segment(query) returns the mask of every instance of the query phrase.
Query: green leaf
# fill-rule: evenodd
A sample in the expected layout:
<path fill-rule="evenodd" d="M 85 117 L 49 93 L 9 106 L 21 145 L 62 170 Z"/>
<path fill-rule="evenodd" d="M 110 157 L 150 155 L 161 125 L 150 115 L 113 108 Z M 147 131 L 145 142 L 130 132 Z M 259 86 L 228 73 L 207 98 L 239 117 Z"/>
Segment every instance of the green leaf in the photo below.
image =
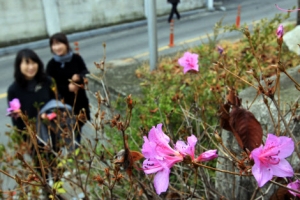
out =
<path fill-rule="evenodd" d="M 63 183 L 62 181 L 57 181 L 59 182 L 55 182 L 53 186 L 54 189 L 58 189 L 58 188 L 62 187 Z"/>
<path fill-rule="evenodd" d="M 60 161 L 62 162 L 58 163 L 57 167 L 62 167 L 66 164 L 66 160 L 62 160 Z"/>
<path fill-rule="evenodd" d="M 183 90 L 184 89 L 186 85 L 184 83 L 180 88 L 180 90 Z"/>
<path fill-rule="evenodd" d="M 78 147 L 75 151 L 75 154 L 77 157 L 80 151 L 80 149 Z"/>
<path fill-rule="evenodd" d="M 61 186 L 63 186 L 63 182 L 61 181 L 57 181 L 59 182 L 55 182 L 53 186 L 53 189 L 55 189 L 57 193 L 61 194 L 66 193 L 66 190 Z"/>
<path fill-rule="evenodd" d="M 57 192 L 57 193 L 61 194 L 66 193 L 66 190 L 64 188 L 60 188 L 56 190 Z"/>

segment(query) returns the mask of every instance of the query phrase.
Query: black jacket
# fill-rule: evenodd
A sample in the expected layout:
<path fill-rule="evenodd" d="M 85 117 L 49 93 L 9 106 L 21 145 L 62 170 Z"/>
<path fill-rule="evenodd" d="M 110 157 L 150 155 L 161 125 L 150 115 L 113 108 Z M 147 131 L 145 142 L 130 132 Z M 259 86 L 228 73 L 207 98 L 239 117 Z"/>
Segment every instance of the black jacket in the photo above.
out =
<path fill-rule="evenodd" d="M 179 3 L 181 1 L 179 0 L 168 0 L 169 3 Z"/>
<path fill-rule="evenodd" d="M 86 110 L 87 118 L 90 119 L 90 115 L 89 102 L 84 89 L 80 89 L 78 92 L 76 100 L 75 106 L 74 106 L 75 94 L 75 93 L 69 91 L 68 87 L 69 83 L 69 79 L 71 79 L 74 74 L 79 74 L 81 77 L 81 83 L 83 83 L 83 77 L 89 72 L 83 60 L 80 55 L 74 53 L 70 62 L 66 62 L 62 68 L 60 63 L 56 61 L 52 58 L 48 63 L 46 69 L 47 74 L 55 79 L 58 91 L 60 98 L 64 99 L 64 102 L 74 107 L 74 113 L 77 115 L 83 107 Z"/>
<path fill-rule="evenodd" d="M 46 77 L 48 78 L 42 83 L 36 83 L 34 89 L 30 89 L 27 87 L 21 87 L 17 82 L 13 82 L 9 87 L 7 92 L 8 96 L 7 95 L 8 106 L 10 101 L 15 98 L 18 98 L 20 102 L 21 106 L 21 111 L 25 114 L 31 119 L 36 117 L 38 113 L 38 108 L 34 106 L 39 104 L 39 108 L 40 108 L 50 100 L 55 98 L 55 94 L 53 90 L 51 89 L 54 87 L 54 83 L 50 77 Z M 18 126 L 16 127 L 21 130 L 25 128 L 25 125 L 20 117 L 16 119 L 12 118 L 12 122 L 14 126 Z"/>

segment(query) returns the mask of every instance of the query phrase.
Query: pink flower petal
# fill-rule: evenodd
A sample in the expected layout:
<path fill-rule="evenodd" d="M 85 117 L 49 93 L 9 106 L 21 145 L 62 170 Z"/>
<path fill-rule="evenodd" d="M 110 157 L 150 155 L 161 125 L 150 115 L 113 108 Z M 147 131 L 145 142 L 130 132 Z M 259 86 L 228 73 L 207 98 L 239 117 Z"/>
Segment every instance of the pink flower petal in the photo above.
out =
<path fill-rule="evenodd" d="M 168 156 L 168 155 L 164 157 L 165 161 L 164 163 L 166 164 L 165 166 L 169 168 L 173 167 L 173 165 L 177 163 L 182 161 L 183 159 L 183 157 L 179 154 L 175 156 Z"/>
<path fill-rule="evenodd" d="M 284 33 L 283 25 L 281 24 L 280 24 L 277 29 L 276 34 L 277 34 L 277 38 L 282 38 Z"/>
<path fill-rule="evenodd" d="M 171 148 L 169 144 L 170 140 L 170 139 L 162 130 L 162 124 L 158 124 L 157 127 L 155 127 L 153 126 L 149 133 L 149 137 L 148 135 L 150 141 L 156 143 L 156 151 L 158 155 L 170 154 L 174 154 L 176 153 L 174 149 Z"/>
<path fill-rule="evenodd" d="M 154 159 L 149 159 L 151 158 L 144 160 L 143 165 L 143 170 L 146 174 L 150 174 L 155 173 L 164 169 L 158 161 Z"/>
<path fill-rule="evenodd" d="M 183 160 L 183 156 L 176 150 L 171 148 L 169 144 L 170 139 L 162 130 L 162 124 L 158 124 L 157 127 L 153 127 L 149 132 L 148 138 L 144 135 L 144 143 L 142 149 L 142 153 L 146 159 L 144 160 L 143 165 L 143 171 L 147 174 L 157 173 L 155 177 L 154 182 L 155 187 L 158 194 L 167 190 L 169 181 L 169 177 L 170 169 L 174 164 Z"/>
<path fill-rule="evenodd" d="M 221 46 L 217 46 L 217 49 L 220 55 L 222 55 L 224 50 Z"/>
<path fill-rule="evenodd" d="M 202 162 L 209 161 L 218 157 L 217 150 L 209 150 L 207 151 L 206 151 L 199 155 L 197 159 L 196 158 L 197 162 Z"/>
<path fill-rule="evenodd" d="M 261 167 L 259 163 L 255 163 L 255 164 L 252 168 L 252 173 L 257 181 L 258 182 L 258 186 L 261 187 L 265 185 L 265 183 L 266 183 L 270 180 L 271 180 L 273 176 L 272 171 L 270 168 L 265 167 Z"/>
<path fill-rule="evenodd" d="M 176 149 L 177 150 L 181 153 L 185 155 L 186 154 L 186 150 L 188 146 L 186 144 L 184 141 L 178 140 L 180 141 L 177 141 L 175 145 Z"/>
<path fill-rule="evenodd" d="M 251 158 L 254 160 L 255 164 L 259 164 L 260 162 L 259 157 L 261 154 L 263 149 L 263 145 L 259 146 L 261 147 L 256 148 L 251 152 L 250 157 Z"/>
<path fill-rule="evenodd" d="M 189 71 L 191 70 L 198 71 L 199 66 L 198 65 L 198 56 L 199 55 L 195 54 L 189 52 L 185 52 L 183 56 L 179 59 L 178 60 L 178 64 L 183 67 L 184 67 L 183 72 L 184 70 L 184 74 Z"/>
<path fill-rule="evenodd" d="M 178 151 L 182 154 L 184 155 L 188 155 L 191 156 L 192 159 L 194 159 L 195 149 L 196 141 L 197 143 L 197 138 L 193 135 L 192 135 L 187 138 L 188 144 L 185 143 L 185 142 L 178 140 L 180 141 L 177 141 L 175 146 Z"/>
<path fill-rule="evenodd" d="M 267 182 L 272 179 L 273 176 L 282 177 L 290 177 L 294 174 L 293 170 L 291 166 L 285 158 L 291 155 L 294 149 L 294 142 L 290 138 L 283 136 L 278 137 L 272 134 L 268 134 L 265 144 L 265 146 L 261 145 L 260 147 L 254 149 L 251 153 L 250 158 L 254 159 L 254 164 L 252 168 L 252 173 L 256 179 L 260 188 Z"/>
<path fill-rule="evenodd" d="M 9 102 L 9 106 L 11 107 L 7 108 L 7 115 L 11 115 L 13 113 L 11 112 L 18 111 L 21 107 L 21 105 L 19 99 L 15 98 L 13 99 L 11 99 L 13 100 Z M 18 116 L 17 114 L 16 116 Z"/>
<path fill-rule="evenodd" d="M 271 154 L 278 154 L 278 157 L 281 158 L 285 158 L 289 156 L 293 153 L 294 149 L 294 143 L 292 139 L 288 137 L 284 136 L 282 136 L 278 137 L 272 134 L 268 134 L 266 142 L 264 149 L 268 149 L 270 155 Z"/>
<path fill-rule="evenodd" d="M 166 168 L 164 170 L 160 171 L 155 175 L 154 180 L 154 186 L 156 190 L 156 192 L 159 196 L 162 192 L 166 192 L 168 188 L 169 183 L 169 179 L 170 169 Z"/>
<path fill-rule="evenodd" d="M 154 125 L 151 129 L 149 133 L 149 140 L 153 141 L 154 142 L 161 142 L 168 143 L 170 142 L 170 138 L 166 135 L 164 133 L 162 130 L 162 124 L 157 124 L 156 128 Z"/>
<path fill-rule="evenodd" d="M 193 154 L 194 152 L 195 146 L 197 142 L 197 140 L 196 136 L 192 135 L 188 137 L 187 140 L 190 147 L 193 147 L 190 149 L 193 149 Z"/>
<path fill-rule="evenodd" d="M 148 136 L 150 141 L 157 143 L 161 143 L 168 144 L 170 142 L 170 138 L 162 131 L 162 124 L 159 124 L 155 127 L 154 125 L 151 129 Z"/>
<path fill-rule="evenodd" d="M 10 108 L 13 110 L 11 111 L 15 111 L 19 109 L 20 109 L 21 105 L 19 99 L 15 98 L 13 100 L 9 102 L 10 106 Z"/>
<path fill-rule="evenodd" d="M 300 181 L 298 180 L 297 180 L 293 182 L 288 184 L 287 187 L 292 189 L 297 190 L 300 192 Z M 289 190 L 289 191 L 292 195 L 300 197 L 300 194 Z"/>
<path fill-rule="evenodd" d="M 294 174 L 293 168 L 292 167 L 287 160 L 283 159 L 280 159 L 280 161 L 278 165 L 271 165 L 272 171 L 273 171 L 273 175 L 274 175 L 278 177 L 292 177 Z"/>
<path fill-rule="evenodd" d="M 294 9 L 292 10 L 288 9 L 284 9 L 280 7 L 276 4 L 275 5 L 279 11 L 280 10 L 286 12 L 290 12 L 299 11 L 300 9 Z"/>
<path fill-rule="evenodd" d="M 156 154 L 155 150 L 154 152 L 155 146 L 155 144 L 151 143 L 146 136 L 142 137 L 144 138 L 144 143 L 142 149 L 142 154 L 143 154 L 145 158 L 153 158 Z"/>

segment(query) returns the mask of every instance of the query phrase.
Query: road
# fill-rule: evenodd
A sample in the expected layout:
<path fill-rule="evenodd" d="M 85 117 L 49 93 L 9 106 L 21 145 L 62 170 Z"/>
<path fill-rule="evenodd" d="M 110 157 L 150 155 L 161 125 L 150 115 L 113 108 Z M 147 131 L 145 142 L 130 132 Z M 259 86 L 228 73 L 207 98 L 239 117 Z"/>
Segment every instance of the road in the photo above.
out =
<path fill-rule="evenodd" d="M 206 41 L 206 35 L 212 33 L 214 24 L 224 17 L 223 24 L 234 24 L 236 19 L 237 9 L 238 5 L 241 5 L 241 24 L 247 23 L 248 24 L 263 18 L 273 18 L 276 13 L 282 13 L 275 8 L 275 3 L 281 7 L 290 9 L 298 4 L 296 0 L 287 0 L 283 1 L 275 0 L 254 0 L 250 1 L 234 0 L 224 0 L 223 6 L 226 7 L 226 11 L 217 11 L 211 12 L 201 9 L 182 13 L 181 21 L 175 20 L 174 34 L 175 36 L 175 48 L 168 48 L 170 28 L 167 22 L 167 16 L 157 17 L 157 34 L 159 51 L 159 55 L 167 54 L 172 51 L 184 50 L 188 47 L 201 44 L 201 40 Z M 101 60 L 103 56 L 103 49 L 102 44 L 106 42 L 106 61 L 123 58 L 148 59 L 148 37 L 146 20 L 137 22 L 128 24 L 124 28 L 110 27 L 110 32 L 107 31 L 92 37 L 78 39 L 80 34 L 75 35 L 73 38 L 79 42 L 80 53 L 84 59 L 89 69 L 93 71 L 94 67 L 93 62 Z M 2 113 L 0 120 L 0 131 L 1 143 L 6 143 L 7 139 L 3 133 L 9 129 L 4 125 L 10 122 L 10 118 L 5 116 L 7 106 L 6 97 L 6 91 L 9 85 L 13 80 L 13 65 L 15 53 L 3 55 L 0 58 L 0 113 Z M 50 49 L 45 44 L 42 48 L 34 48 L 45 64 L 46 64 L 51 57 Z M 296 12 L 292 12 L 290 20 L 296 20 Z M 242 33 L 235 33 L 238 38 Z M 227 38 L 228 34 L 222 36 Z M 30 43 L 27 47 L 31 48 Z M 178 8 L 180 11 L 180 3 Z"/>

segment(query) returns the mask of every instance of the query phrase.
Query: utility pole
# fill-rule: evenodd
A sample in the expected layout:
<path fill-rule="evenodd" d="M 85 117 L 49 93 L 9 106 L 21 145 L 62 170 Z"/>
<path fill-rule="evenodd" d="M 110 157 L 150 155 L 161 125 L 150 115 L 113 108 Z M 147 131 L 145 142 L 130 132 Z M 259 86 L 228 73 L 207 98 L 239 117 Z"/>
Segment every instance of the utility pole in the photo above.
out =
<path fill-rule="evenodd" d="M 43 0 L 42 3 L 44 9 L 44 13 L 46 24 L 47 32 L 49 37 L 56 33 L 61 31 L 59 14 L 56 0 Z"/>
<path fill-rule="evenodd" d="M 213 6 L 214 3 L 213 0 L 207 0 L 207 10 L 210 11 L 214 11 L 215 10 Z"/>
<path fill-rule="evenodd" d="M 157 36 L 156 17 L 156 0 L 146 0 L 147 4 L 145 5 L 147 10 L 146 14 L 148 27 L 148 33 L 149 47 L 150 65 L 150 71 L 152 71 L 157 68 L 156 67 L 158 54 L 157 49 Z"/>

